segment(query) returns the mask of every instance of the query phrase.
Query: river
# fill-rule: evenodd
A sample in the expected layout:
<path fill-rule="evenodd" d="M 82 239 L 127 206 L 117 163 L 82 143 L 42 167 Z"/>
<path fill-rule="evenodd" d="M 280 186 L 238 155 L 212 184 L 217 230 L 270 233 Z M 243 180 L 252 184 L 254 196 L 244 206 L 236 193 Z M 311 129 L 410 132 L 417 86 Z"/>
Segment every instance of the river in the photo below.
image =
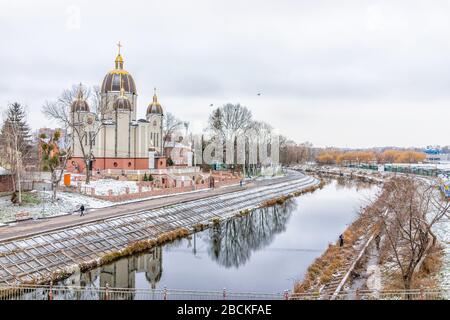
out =
<path fill-rule="evenodd" d="M 219 291 L 225 288 L 230 291 L 249 292 L 280 292 L 292 288 L 295 281 L 302 279 L 308 267 L 326 248 L 330 242 L 334 242 L 350 223 L 355 219 L 360 207 L 374 197 L 378 190 L 377 186 L 361 183 L 332 180 L 320 190 L 288 200 L 284 204 L 256 210 L 246 217 L 229 220 L 216 227 L 195 234 L 187 238 L 160 247 L 156 247 L 145 253 L 125 258 L 87 272 L 73 275 L 64 281 L 65 285 L 104 286 L 108 283 L 110 287 L 135 288 L 147 289 L 152 288 L 161 289 L 165 287 L 172 289 L 201 290 Z"/>

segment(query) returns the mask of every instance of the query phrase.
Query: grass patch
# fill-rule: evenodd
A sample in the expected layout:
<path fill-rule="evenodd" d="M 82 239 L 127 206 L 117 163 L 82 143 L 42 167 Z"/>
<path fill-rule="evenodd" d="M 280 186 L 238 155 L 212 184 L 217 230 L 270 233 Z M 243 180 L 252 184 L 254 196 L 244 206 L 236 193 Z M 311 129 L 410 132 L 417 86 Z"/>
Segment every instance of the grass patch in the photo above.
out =
<path fill-rule="evenodd" d="M 38 196 L 38 194 L 36 193 L 24 192 L 26 193 L 22 193 L 22 205 L 37 205 L 41 204 L 42 201 L 41 200 Z"/>
<path fill-rule="evenodd" d="M 199 232 L 204 230 L 207 226 L 201 223 L 199 223 L 192 226 L 194 232 Z"/>

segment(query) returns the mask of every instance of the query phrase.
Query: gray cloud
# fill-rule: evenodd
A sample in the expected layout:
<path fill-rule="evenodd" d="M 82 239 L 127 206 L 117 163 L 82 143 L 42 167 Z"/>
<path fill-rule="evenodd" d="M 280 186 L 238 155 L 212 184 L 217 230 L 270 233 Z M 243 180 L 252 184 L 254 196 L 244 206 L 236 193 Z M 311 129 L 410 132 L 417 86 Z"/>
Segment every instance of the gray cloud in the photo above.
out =
<path fill-rule="evenodd" d="M 0 79 L 0 109 L 16 99 L 28 105 L 30 122 L 36 129 L 46 122 L 40 111 L 44 101 L 55 98 L 62 90 L 80 81 L 90 85 L 99 85 L 107 71 L 113 67 L 117 41 L 122 40 L 125 66 L 134 76 L 139 94 L 138 102 L 142 118 L 156 86 L 165 109 L 191 121 L 206 121 L 210 103 L 240 102 L 248 106 L 258 118 L 270 122 L 283 133 L 299 141 L 308 140 L 319 145 L 358 146 L 367 145 L 403 145 L 448 144 L 445 119 L 449 117 L 450 87 L 450 25 L 448 18 L 450 6 L 448 1 L 373 1 L 369 0 L 339 1 L 205 1 L 86 1 L 3 1 L 0 5 L 0 24 L 3 44 L 0 53 L 3 75 Z M 260 90 L 264 95 L 255 97 Z"/>

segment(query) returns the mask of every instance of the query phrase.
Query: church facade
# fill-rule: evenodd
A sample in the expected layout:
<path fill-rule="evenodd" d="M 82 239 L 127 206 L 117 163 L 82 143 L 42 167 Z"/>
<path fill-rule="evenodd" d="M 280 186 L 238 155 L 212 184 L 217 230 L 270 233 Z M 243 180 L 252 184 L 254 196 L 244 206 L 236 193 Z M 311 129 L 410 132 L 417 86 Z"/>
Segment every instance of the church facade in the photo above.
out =
<path fill-rule="evenodd" d="M 68 170 L 81 172 L 85 170 L 85 164 L 83 155 L 91 155 L 91 170 L 117 169 L 128 170 L 160 169 L 166 167 L 166 159 L 163 148 L 163 121 L 164 113 L 155 91 L 152 100 L 146 108 L 146 119 L 137 119 L 137 112 L 138 108 L 137 101 L 138 93 L 132 75 L 124 69 L 124 60 L 120 52 L 120 42 L 119 45 L 119 52 L 115 60 L 115 67 L 107 73 L 102 82 L 99 107 L 96 111 L 92 110 L 83 96 L 81 86 L 76 98 L 71 105 L 70 115 L 72 123 L 72 137 L 78 136 L 76 130 L 83 130 L 86 134 L 81 138 L 74 138 L 72 147 L 73 155 L 68 164 Z"/>

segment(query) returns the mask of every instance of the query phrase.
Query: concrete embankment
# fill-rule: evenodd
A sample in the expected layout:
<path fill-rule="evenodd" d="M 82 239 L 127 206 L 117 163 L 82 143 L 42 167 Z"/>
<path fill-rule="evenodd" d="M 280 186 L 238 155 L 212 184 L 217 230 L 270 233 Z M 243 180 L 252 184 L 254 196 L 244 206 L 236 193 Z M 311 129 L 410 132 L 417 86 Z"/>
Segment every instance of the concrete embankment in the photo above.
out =
<path fill-rule="evenodd" d="M 282 180 L 277 183 L 261 186 L 250 189 L 172 205 L 150 210 L 141 211 L 48 232 L 41 233 L 13 240 L 0 242 L 0 284 L 27 283 L 39 283 L 63 278 L 80 269 L 88 269 L 106 263 L 123 256 L 147 249 L 152 246 L 179 238 L 226 219 L 246 214 L 251 210 L 264 205 L 275 199 L 284 199 L 319 187 L 320 180 L 300 174 L 293 174 L 292 179 Z"/>

